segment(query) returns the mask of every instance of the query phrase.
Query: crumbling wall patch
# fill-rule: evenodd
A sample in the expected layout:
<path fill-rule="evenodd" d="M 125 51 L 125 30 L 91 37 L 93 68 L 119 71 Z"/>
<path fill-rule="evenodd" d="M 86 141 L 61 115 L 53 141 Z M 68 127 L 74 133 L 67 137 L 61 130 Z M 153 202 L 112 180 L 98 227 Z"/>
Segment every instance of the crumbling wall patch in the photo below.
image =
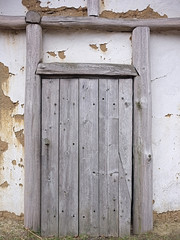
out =
<path fill-rule="evenodd" d="M 70 16 L 74 17 L 87 16 L 87 9 L 86 7 L 82 7 L 76 8 L 72 7 L 70 8 L 65 6 L 57 8 L 53 8 L 45 7 L 40 6 L 41 2 L 37 0 L 22 0 L 22 4 L 29 10 L 37 11 L 41 16 L 45 15 L 62 16 Z"/>
<path fill-rule="evenodd" d="M 167 18 L 167 14 L 161 15 L 157 12 L 155 12 L 149 5 L 146 9 L 139 11 L 138 9 L 134 10 L 130 10 L 126 12 L 120 12 L 122 13 L 110 11 L 108 10 L 104 10 L 100 15 L 100 17 L 107 18 L 135 18 L 140 19 L 153 18 Z"/>

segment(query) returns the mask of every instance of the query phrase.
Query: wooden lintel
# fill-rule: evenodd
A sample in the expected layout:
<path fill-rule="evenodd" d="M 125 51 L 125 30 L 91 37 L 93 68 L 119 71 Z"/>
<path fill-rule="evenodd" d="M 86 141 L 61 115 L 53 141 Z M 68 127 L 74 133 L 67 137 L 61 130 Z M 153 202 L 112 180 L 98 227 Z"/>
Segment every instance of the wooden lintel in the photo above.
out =
<path fill-rule="evenodd" d="M 37 69 L 36 74 L 45 75 L 79 75 L 98 76 L 100 75 L 105 76 L 136 76 L 138 75 L 136 70 L 132 65 L 112 64 L 102 64 L 82 63 L 39 63 Z"/>

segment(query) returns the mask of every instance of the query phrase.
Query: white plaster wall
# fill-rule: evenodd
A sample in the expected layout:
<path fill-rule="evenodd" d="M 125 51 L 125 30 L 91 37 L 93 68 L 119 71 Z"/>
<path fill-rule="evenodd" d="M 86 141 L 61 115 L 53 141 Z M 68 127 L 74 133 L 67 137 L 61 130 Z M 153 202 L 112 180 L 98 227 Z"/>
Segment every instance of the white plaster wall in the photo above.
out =
<path fill-rule="evenodd" d="M 25 14 L 27 11 L 27 9 L 23 6 L 21 2 L 23 1 L 21 0 L 0 0 L 0 15 L 4 15 L 17 16 L 25 15 Z"/>
<path fill-rule="evenodd" d="M 108 10 L 116 12 L 126 12 L 129 10 L 134 10 L 139 9 L 137 10 L 141 11 L 149 6 L 156 12 L 157 12 L 161 15 L 167 14 L 166 15 L 169 17 L 180 17 L 180 1 L 178 0 L 135 0 L 137 1 L 131 0 L 125 0 L 121 1 L 113 0 L 101 0 L 101 11 L 106 10 Z M 103 1 L 103 5 L 102 3 Z"/>
<path fill-rule="evenodd" d="M 26 50 L 25 41 L 25 32 L 0 31 L 0 60 L 3 64 L 9 68 L 10 75 L 8 80 L 3 86 L 3 91 L 6 96 L 9 96 L 12 102 L 18 102 L 18 104 L 14 110 L 9 112 L 10 116 L 12 120 L 10 122 L 8 118 L 3 120 L 0 124 L 0 135 L 2 140 L 8 143 L 8 150 L 3 153 L 3 161 L 0 162 L 0 185 L 7 181 L 8 186 L 6 188 L 0 187 L 0 211 L 5 211 L 13 212 L 19 215 L 24 212 L 24 151 L 23 147 L 19 142 L 14 133 L 25 128 L 24 127 L 23 121 L 17 122 L 14 117 L 16 114 L 23 115 L 24 113 L 24 100 L 25 78 L 25 48 Z M 17 163 L 13 165 L 13 159 Z"/>
<path fill-rule="evenodd" d="M 99 63 L 112 63 L 131 64 L 131 60 L 132 54 L 131 46 L 130 33 L 123 33 L 125 34 L 117 33 L 104 33 L 89 31 L 85 32 L 81 31 L 70 32 L 66 31 L 65 32 L 49 31 L 44 31 L 43 44 L 44 51 L 43 60 L 45 62 L 73 62 L 92 63 L 90 62 Z M 58 55 L 58 51 L 64 51 L 65 58 L 61 59 Z M 101 44 L 105 44 L 107 49 L 106 51 L 102 51 L 100 47 Z M 56 54 L 56 56 L 52 56 L 47 52 L 52 52 Z M 97 49 L 91 48 L 91 44 L 96 45 Z"/>
<path fill-rule="evenodd" d="M 180 76 L 179 72 L 180 66 L 180 33 L 164 33 L 160 34 L 151 34 L 151 68 L 152 90 L 152 102 L 153 114 L 152 118 L 153 128 L 153 140 L 154 170 L 154 209 L 159 212 L 178 210 L 180 209 L 180 134 Z"/>
<path fill-rule="evenodd" d="M 152 114 L 153 126 L 153 132 L 152 132 L 154 164 L 154 210 L 160 212 L 176 210 L 180 210 L 180 103 L 180 77 L 179 73 L 180 45 L 180 33 L 170 33 L 152 34 L 150 50 L 151 56 L 153 110 Z M 131 63 L 131 57 L 132 53 L 130 37 L 130 33 L 111 33 L 89 32 L 76 31 L 73 33 L 66 32 L 44 31 L 43 42 L 43 60 L 46 62 L 56 61 L 61 62 L 85 62 L 108 63 L 122 63 L 127 64 Z M 12 117 L 16 114 L 23 114 L 25 74 L 24 70 L 25 64 L 25 33 L 5 31 L 0 30 L 0 62 L 9 67 L 9 71 L 14 74 L 10 76 L 7 85 L 3 85 L 3 90 L 6 95 L 10 97 L 13 102 L 19 101 L 19 103 L 12 113 Z M 15 212 L 18 216 L 24 211 L 23 206 L 23 187 L 18 184 L 24 185 L 24 169 L 18 166 L 22 157 L 24 162 L 23 147 L 19 145 L 11 128 L 11 139 L 6 136 L 6 132 L 0 133 L 3 140 L 9 141 L 9 148 L 4 154 L 3 168 L 5 169 L 0 176 L 0 184 L 6 181 L 10 184 L 7 188 L 0 188 L 0 211 L 5 211 Z M 170 17 L 180 17 L 180 0 L 169 1 L 156 0 L 146 1 L 141 0 L 135 1 L 131 0 L 127 1 L 104 0 L 104 5 L 101 3 L 101 12 L 105 9 L 117 12 L 124 12 L 137 9 L 141 10 L 145 9 L 148 5 L 161 14 L 166 14 Z M 21 0 L 0 0 L 0 14 L 9 15 L 24 15 L 27 10 L 21 3 Z M 55 1 L 51 0 L 47 5 L 47 1 L 41 1 L 41 6 L 58 7 L 66 5 L 69 7 L 85 7 L 87 2 L 82 0 L 78 1 Z M 18 124 L 12 119 L 12 123 L 16 130 L 23 129 L 23 124 Z M 64 51 L 65 58 L 61 59 L 58 55 L 58 51 Z M 106 44 L 107 49 L 105 52 L 100 49 L 100 44 Z M 12 165 L 13 159 L 17 159 L 17 165 Z M 97 49 L 90 47 L 90 44 L 96 44 Z M 54 52 L 53 56 L 47 52 Z M 2 172 L 2 166 L 0 166 L 0 171 Z"/>

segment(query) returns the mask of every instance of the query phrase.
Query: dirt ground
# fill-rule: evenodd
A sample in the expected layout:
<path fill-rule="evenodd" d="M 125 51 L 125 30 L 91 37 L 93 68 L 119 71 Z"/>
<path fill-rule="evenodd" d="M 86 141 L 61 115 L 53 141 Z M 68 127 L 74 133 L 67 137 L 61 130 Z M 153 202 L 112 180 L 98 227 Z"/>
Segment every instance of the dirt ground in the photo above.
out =
<path fill-rule="evenodd" d="M 6 217 L 0 217 L 0 240 L 29 240 L 48 239 L 46 238 L 42 238 L 37 234 L 31 232 L 25 229 L 23 225 L 23 221 L 21 220 L 17 220 Z M 162 222 L 158 220 L 159 221 L 155 221 L 154 226 L 154 230 L 150 233 L 138 236 L 134 236 L 122 238 L 124 240 L 180 240 L 180 222 Z M 76 237 L 75 239 L 82 240 L 88 240 L 92 239 L 97 240 L 113 239 L 115 240 L 119 239 L 120 240 L 120 238 L 91 238 L 86 236 L 82 236 L 80 237 Z M 61 238 L 71 240 L 74 238 L 71 237 Z M 56 240 L 59 238 L 47 238 L 50 240 Z"/>

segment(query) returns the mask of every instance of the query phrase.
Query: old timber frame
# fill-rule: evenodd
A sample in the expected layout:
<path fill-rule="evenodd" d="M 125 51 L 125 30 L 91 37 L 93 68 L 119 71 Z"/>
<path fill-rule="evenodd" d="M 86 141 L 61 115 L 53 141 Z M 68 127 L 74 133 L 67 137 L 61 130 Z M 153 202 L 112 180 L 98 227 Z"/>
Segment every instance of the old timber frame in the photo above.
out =
<path fill-rule="evenodd" d="M 0 16 L 0 29 L 5 29 L 26 30 L 27 36 L 27 70 L 26 87 L 25 110 L 25 226 L 35 231 L 40 230 L 40 107 L 38 104 L 39 100 L 40 86 L 39 76 L 36 72 L 38 66 L 38 71 L 42 71 L 42 66 L 37 64 L 42 63 L 42 28 L 47 29 L 63 29 L 70 28 L 71 30 L 84 29 L 119 32 L 123 31 L 132 32 L 133 64 L 139 74 L 134 77 L 134 117 L 133 140 L 133 225 L 133 233 L 137 234 L 146 232 L 152 229 L 153 225 L 153 214 L 152 201 L 153 191 L 152 187 L 153 183 L 152 177 L 151 122 L 151 91 L 150 72 L 149 47 L 150 31 L 159 31 L 180 30 L 180 18 L 162 19 L 107 19 L 99 18 L 96 4 L 89 0 L 89 7 L 91 7 L 88 12 L 90 17 L 79 17 L 75 18 L 69 17 L 41 17 L 35 12 L 29 11 L 25 17 Z"/>

